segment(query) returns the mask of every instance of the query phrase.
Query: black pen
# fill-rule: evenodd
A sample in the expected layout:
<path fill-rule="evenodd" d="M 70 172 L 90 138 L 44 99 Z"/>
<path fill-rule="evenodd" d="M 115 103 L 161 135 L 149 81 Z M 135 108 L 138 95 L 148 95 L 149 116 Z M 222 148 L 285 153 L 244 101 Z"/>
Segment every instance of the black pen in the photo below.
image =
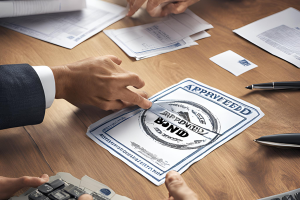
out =
<path fill-rule="evenodd" d="M 273 82 L 267 83 L 253 84 L 246 87 L 246 89 L 269 89 L 273 90 L 280 89 L 300 89 L 300 81 L 292 81 L 290 82 Z"/>
<path fill-rule="evenodd" d="M 260 144 L 270 146 L 285 148 L 300 148 L 300 133 L 288 133 L 286 134 L 281 134 L 273 135 L 263 136 L 255 140 L 254 141 Z"/>

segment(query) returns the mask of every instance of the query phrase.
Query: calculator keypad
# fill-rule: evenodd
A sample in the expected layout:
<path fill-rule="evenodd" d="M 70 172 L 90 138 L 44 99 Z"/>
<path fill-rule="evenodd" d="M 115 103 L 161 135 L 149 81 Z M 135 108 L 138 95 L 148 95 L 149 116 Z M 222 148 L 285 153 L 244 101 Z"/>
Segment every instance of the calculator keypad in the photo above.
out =
<path fill-rule="evenodd" d="M 71 184 L 66 183 L 62 180 L 61 179 L 57 179 L 50 183 L 46 183 L 40 186 L 34 191 L 29 194 L 29 200 L 76 200 L 82 195 L 87 193 L 82 189 L 78 187 Z"/>
<path fill-rule="evenodd" d="M 300 200 L 300 188 L 295 190 L 294 190 L 284 193 L 269 197 L 267 197 L 259 200 Z"/>

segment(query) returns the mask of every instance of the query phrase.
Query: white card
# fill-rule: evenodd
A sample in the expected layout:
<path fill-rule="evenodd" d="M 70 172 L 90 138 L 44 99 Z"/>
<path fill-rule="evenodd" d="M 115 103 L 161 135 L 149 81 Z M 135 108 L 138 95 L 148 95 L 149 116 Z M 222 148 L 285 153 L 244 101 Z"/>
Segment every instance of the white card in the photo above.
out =
<path fill-rule="evenodd" d="M 236 76 L 238 76 L 258 66 L 246 59 L 241 56 L 230 50 L 227 51 L 212 57 L 209 59 L 221 67 L 225 69 L 230 72 Z"/>

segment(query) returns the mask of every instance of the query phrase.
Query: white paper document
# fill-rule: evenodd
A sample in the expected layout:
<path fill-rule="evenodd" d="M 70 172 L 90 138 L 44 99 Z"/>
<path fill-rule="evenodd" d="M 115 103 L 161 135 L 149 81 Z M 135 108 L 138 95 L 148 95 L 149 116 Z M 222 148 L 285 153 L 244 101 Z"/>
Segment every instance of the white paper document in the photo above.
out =
<path fill-rule="evenodd" d="M 234 32 L 253 43 L 261 48 L 278 57 L 291 63 L 300 68 L 300 11 L 293 8 L 289 8 L 285 10 L 262 19 L 257 21 L 238 29 L 234 30 Z"/>
<path fill-rule="evenodd" d="M 193 45 L 197 45 L 197 43 L 193 41 L 200 39 L 211 36 L 203 30 L 209 29 L 214 27 L 196 15 L 190 10 L 186 10 L 184 13 L 176 15 L 171 15 L 158 22 L 143 25 L 115 30 L 105 30 L 104 33 L 109 37 L 126 53 L 131 57 L 134 57 L 138 60 L 149 57 L 172 51 L 179 49 L 188 47 Z M 194 38 L 188 37 L 190 36 Z"/>
<path fill-rule="evenodd" d="M 230 50 L 227 51 L 212 57 L 209 59 L 221 67 L 230 72 L 236 76 L 238 76 L 258 66 L 246 59 L 241 56 Z"/>
<path fill-rule="evenodd" d="M 87 0 L 87 8 L 79 11 L 51 14 L 38 15 L 0 19 L 0 25 L 35 38 L 61 46 L 67 48 L 71 49 L 82 42 L 101 31 L 108 26 L 125 17 L 127 13 L 127 8 L 99 0 Z"/>
<path fill-rule="evenodd" d="M 66 12 L 71 11 L 80 10 L 86 7 L 86 0 L 27 0 L 19 1 L 13 0 L 11 1 L 0 1 L 0 18 L 5 17 L 13 17 L 30 15 L 34 15 L 50 13 Z"/>
<path fill-rule="evenodd" d="M 106 117 L 91 125 L 87 131 L 87 135 L 98 144 L 123 161 L 139 173 L 156 185 L 160 185 L 164 182 L 166 173 L 171 170 L 174 170 L 182 173 L 194 163 L 203 158 L 218 147 L 237 135 L 264 116 L 264 114 L 258 107 L 195 80 L 191 79 L 185 79 L 179 83 L 168 88 L 149 98 L 154 104 L 154 110 L 161 113 L 156 114 L 152 109 L 146 110 L 136 107 L 127 108 Z"/>

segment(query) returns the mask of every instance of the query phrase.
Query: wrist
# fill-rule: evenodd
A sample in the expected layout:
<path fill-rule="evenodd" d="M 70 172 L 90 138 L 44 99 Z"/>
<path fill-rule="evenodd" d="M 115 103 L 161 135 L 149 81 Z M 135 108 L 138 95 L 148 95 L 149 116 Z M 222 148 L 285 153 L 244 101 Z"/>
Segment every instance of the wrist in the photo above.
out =
<path fill-rule="evenodd" d="M 51 67 L 51 69 L 53 73 L 55 81 L 56 92 L 55 97 L 57 99 L 65 99 L 67 90 L 68 80 L 68 71 L 66 66 L 54 66 L 56 67 Z"/>

